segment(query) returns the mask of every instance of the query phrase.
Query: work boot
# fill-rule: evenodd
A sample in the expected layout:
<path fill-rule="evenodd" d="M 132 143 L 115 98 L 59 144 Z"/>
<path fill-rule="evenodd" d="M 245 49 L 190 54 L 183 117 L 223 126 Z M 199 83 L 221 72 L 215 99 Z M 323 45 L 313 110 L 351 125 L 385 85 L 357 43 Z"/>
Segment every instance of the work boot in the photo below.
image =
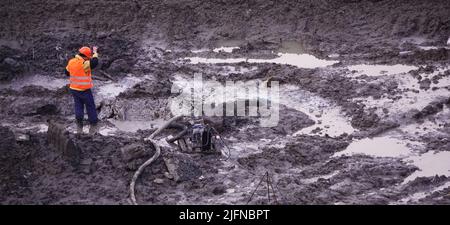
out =
<path fill-rule="evenodd" d="M 99 126 L 97 122 L 96 124 L 91 124 L 89 130 L 89 135 L 93 135 L 97 134 L 99 130 Z"/>
<path fill-rule="evenodd" d="M 83 123 L 82 122 L 78 122 L 76 123 L 77 129 L 76 133 L 78 134 L 82 134 L 83 132 Z"/>

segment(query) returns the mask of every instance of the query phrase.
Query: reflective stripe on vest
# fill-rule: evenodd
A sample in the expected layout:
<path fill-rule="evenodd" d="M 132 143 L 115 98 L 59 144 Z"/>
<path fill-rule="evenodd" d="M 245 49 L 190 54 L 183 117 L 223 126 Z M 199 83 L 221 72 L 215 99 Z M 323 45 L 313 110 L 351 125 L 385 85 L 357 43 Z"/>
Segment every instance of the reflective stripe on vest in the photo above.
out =
<path fill-rule="evenodd" d="M 72 81 L 71 84 L 72 86 L 72 84 L 75 85 L 91 85 L 91 82 L 78 82 Z"/>
<path fill-rule="evenodd" d="M 85 60 L 81 57 L 77 55 L 76 57 L 70 60 L 66 68 L 69 71 L 70 75 L 70 88 L 72 88 L 78 90 L 84 90 L 92 88 L 93 86 L 90 67 L 85 69 L 85 65 L 84 64 Z"/>
<path fill-rule="evenodd" d="M 91 80 L 91 77 L 85 76 L 70 76 L 70 79 L 85 80 Z"/>

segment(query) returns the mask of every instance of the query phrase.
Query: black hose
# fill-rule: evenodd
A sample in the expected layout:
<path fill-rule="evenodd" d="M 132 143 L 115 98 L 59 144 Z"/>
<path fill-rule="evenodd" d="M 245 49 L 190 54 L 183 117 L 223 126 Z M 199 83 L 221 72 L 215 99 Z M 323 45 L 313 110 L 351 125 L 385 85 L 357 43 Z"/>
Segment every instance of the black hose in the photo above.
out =
<path fill-rule="evenodd" d="M 168 129 L 174 129 L 183 130 L 177 134 L 173 137 L 172 138 L 168 138 L 165 140 L 169 143 L 172 143 L 181 138 L 187 133 L 189 129 L 186 125 L 179 123 L 172 122 L 168 127 Z"/>

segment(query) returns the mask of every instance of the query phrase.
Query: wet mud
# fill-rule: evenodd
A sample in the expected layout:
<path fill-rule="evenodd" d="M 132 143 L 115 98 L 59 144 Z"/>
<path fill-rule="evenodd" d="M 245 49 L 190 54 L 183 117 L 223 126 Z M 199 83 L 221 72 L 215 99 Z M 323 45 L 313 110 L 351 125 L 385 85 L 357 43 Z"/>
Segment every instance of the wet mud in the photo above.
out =
<path fill-rule="evenodd" d="M 188 154 L 165 142 L 165 138 L 178 132 L 174 129 L 167 129 L 157 137 L 162 147 L 162 155 L 142 173 L 136 185 L 136 195 L 140 204 L 450 204 L 450 154 L 450 68 L 449 62 L 450 10 L 447 0 L 436 1 L 432 4 L 424 1 L 311 1 L 188 1 L 115 2 L 103 1 L 89 3 L 50 1 L 43 5 L 37 1 L 21 1 L 5 5 L 0 12 L 5 19 L 0 22 L 0 134 L 0 204 L 130 204 L 129 185 L 136 168 L 155 153 L 153 145 L 144 139 L 174 115 L 170 105 L 179 93 L 172 93 L 173 87 L 200 73 L 203 79 L 224 84 L 228 81 L 280 82 L 279 123 L 273 127 L 261 127 L 259 119 L 251 117 L 212 117 L 207 119 L 218 131 L 228 148 L 222 147 L 222 154 Z M 94 136 L 75 135 L 73 100 L 62 68 L 80 45 L 99 45 L 101 66 L 92 73 L 97 76 L 93 90 L 100 119 L 100 133 Z M 80 151 L 76 163 L 68 156 L 61 153 L 48 136 L 51 120 L 59 123 Z M 270 201 L 264 188 L 251 195 L 265 173 L 271 177 L 277 200 Z M 79 21 L 79 17 L 89 16 L 88 20 Z M 189 117 L 180 122 L 188 125 Z"/>

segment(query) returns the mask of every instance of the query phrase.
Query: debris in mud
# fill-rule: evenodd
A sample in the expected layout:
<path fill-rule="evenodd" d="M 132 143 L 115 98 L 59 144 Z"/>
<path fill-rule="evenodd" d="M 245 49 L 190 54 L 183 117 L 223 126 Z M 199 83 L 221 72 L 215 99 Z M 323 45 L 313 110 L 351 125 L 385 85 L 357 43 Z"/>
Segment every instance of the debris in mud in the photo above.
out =
<path fill-rule="evenodd" d="M 420 80 L 419 85 L 420 83 L 420 89 L 428 90 L 429 89 L 431 84 L 431 80 L 427 78 Z"/>
<path fill-rule="evenodd" d="M 146 143 L 132 143 L 132 144 L 122 147 L 120 150 L 122 154 L 123 159 L 126 164 L 127 169 L 134 171 L 138 169 L 138 167 L 144 163 L 151 155 L 151 151 L 148 149 L 153 146 L 149 144 L 151 143 L 144 144 Z"/>
<path fill-rule="evenodd" d="M 107 68 L 108 73 L 115 74 L 125 74 L 131 71 L 131 65 L 124 59 L 117 59 L 112 62 L 111 63 L 108 69 Z"/>
<path fill-rule="evenodd" d="M 432 102 L 420 111 L 414 114 L 413 117 L 413 118 L 417 119 L 421 119 L 427 116 L 435 114 L 443 110 L 444 108 L 444 103 L 445 103 L 449 100 L 446 100 L 442 101 L 436 101 Z"/>
<path fill-rule="evenodd" d="M 47 135 L 47 139 L 50 145 L 74 166 L 78 166 L 80 162 L 81 158 L 81 151 L 76 143 L 64 126 L 63 124 L 60 124 L 54 121 L 50 121 L 48 130 Z"/>
<path fill-rule="evenodd" d="M 187 154 L 171 152 L 166 152 L 163 156 L 164 161 L 168 171 L 174 181 L 179 182 L 188 181 L 193 180 L 198 178 L 203 174 L 196 162 Z"/>
<path fill-rule="evenodd" d="M 360 114 L 355 114 L 357 115 L 353 117 L 351 121 L 352 126 L 363 129 L 366 128 L 370 128 L 375 126 L 380 120 L 379 116 L 375 113 L 370 112 L 368 113 L 364 112 Z"/>
<path fill-rule="evenodd" d="M 43 115 L 54 115 L 58 114 L 58 109 L 56 105 L 52 104 L 49 104 L 42 106 L 36 109 L 36 114 Z"/>
<path fill-rule="evenodd" d="M 23 74 L 26 70 L 26 66 L 27 65 L 20 61 L 24 57 L 22 57 L 19 50 L 15 49 L 9 47 L 4 45 L 0 45 L 0 82 L 7 81 L 11 80 L 16 77 Z"/>

